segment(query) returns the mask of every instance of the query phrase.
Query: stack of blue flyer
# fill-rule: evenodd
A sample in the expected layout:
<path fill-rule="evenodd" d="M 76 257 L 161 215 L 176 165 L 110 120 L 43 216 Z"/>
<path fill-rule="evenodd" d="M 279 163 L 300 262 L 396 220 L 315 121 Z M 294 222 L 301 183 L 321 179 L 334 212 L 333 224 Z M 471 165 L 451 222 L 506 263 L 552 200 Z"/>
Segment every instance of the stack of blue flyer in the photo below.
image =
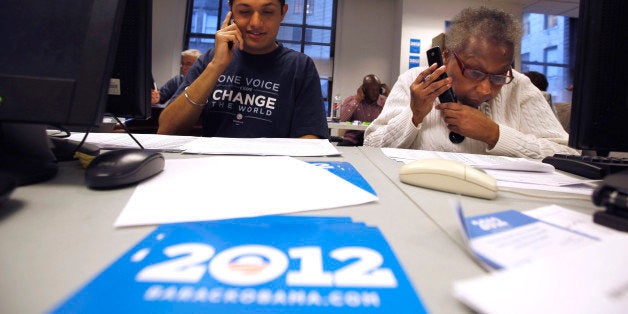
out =
<path fill-rule="evenodd" d="M 426 313 L 425 309 L 387 242 L 377 228 L 354 222 L 347 217 L 266 216 L 251 218 L 161 225 L 75 293 L 51 310 L 55 313 L 116 313 L 120 312 L 143 313 L 173 312 L 194 313 L 334 313 Z"/>
<path fill-rule="evenodd" d="M 546 258 L 556 255 L 564 254 L 573 250 L 588 246 L 601 240 L 597 237 L 590 235 L 558 225 L 540 220 L 515 210 L 509 210 L 488 214 L 469 217 L 465 217 L 461 204 L 456 204 L 456 210 L 467 247 L 484 268 L 490 271 L 510 268 L 523 265 L 540 258 Z"/>

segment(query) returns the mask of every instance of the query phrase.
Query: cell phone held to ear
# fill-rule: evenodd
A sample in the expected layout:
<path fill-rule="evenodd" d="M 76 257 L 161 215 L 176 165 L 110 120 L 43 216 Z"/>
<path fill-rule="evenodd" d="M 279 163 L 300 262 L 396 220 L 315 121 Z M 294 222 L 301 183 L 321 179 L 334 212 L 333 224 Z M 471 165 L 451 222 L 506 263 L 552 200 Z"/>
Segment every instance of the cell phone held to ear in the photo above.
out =
<path fill-rule="evenodd" d="M 443 65 L 442 52 L 439 46 L 435 46 L 427 50 L 426 55 L 427 53 L 428 63 L 430 66 L 436 62 L 438 68 Z M 452 89 L 450 88 L 440 95 L 439 94 L 439 99 L 441 103 L 454 102 L 458 102 Z M 453 131 L 449 133 L 449 138 L 452 143 L 458 144 L 464 141 L 465 137 Z M 447 73 L 443 73 L 437 80 L 441 80 L 447 77 Z"/>
<path fill-rule="evenodd" d="M 427 59 L 430 66 L 435 63 L 437 64 L 437 67 L 441 67 L 443 64 L 442 56 L 442 52 L 439 46 L 435 46 L 427 50 Z M 453 102 L 457 101 L 452 89 L 451 88 L 439 95 L 439 99 L 441 103 Z M 443 73 L 437 80 L 441 80 L 447 77 L 447 73 Z"/>
<path fill-rule="evenodd" d="M 233 17 L 233 13 L 232 11 L 230 12 L 231 16 L 229 22 L 228 26 L 229 25 L 231 25 L 235 23 L 235 19 Z M 234 42 L 233 41 L 229 41 L 231 42 L 228 42 L 228 49 L 231 50 L 233 49 Z"/>

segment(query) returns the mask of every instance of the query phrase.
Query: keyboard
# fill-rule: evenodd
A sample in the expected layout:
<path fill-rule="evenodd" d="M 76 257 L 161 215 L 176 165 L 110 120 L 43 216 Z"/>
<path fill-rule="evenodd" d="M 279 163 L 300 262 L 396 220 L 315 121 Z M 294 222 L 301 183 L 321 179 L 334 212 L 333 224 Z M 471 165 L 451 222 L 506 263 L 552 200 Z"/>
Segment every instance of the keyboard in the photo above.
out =
<path fill-rule="evenodd" d="M 628 158 L 607 157 L 593 156 L 570 155 L 564 154 L 557 154 L 544 158 L 542 162 L 553 165 L 556 169 L 587 178 L 594 179 L 602 179 L 607 175 L 628 169 Z"/>

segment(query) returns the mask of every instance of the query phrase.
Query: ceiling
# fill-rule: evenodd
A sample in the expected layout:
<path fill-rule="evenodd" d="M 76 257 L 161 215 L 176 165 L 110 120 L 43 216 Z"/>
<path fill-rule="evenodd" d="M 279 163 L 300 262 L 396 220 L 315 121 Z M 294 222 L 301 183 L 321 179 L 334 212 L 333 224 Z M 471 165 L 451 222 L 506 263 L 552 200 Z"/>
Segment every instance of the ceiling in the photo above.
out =
<path fill-rule="evenodd" d="M 573 17 L 578 17 L 579 5 L 580 0 L 515 0 L 523 5 L 523 13 L 540 13 L 554 15 L 559 15 Z"/>

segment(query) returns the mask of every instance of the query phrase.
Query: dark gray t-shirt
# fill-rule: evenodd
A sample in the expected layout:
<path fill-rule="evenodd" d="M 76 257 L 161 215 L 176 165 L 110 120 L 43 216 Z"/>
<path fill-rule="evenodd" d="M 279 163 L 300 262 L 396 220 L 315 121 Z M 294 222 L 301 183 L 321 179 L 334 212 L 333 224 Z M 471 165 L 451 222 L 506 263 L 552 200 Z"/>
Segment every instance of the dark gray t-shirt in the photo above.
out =
<path fill-rule="evenodd" d="M 237 50 L 231 63 L 225 71 L 219 76 L 218 81 L 202 113 L 203 136 L 220 137 L 261 137 L 292 138 L 310 134 L 316 135 L 322 138 L 328 138 L 329 134 L 321 91 L 319 75 L 310 57 L 280 45 L 273 52 L 263 55 L 253 55 Z M 198 59 L 187 75 L 184 83 L 179 86 L 178 95 L 199 76 L 213 57 L 213 51 L 211 50 Z"/>

